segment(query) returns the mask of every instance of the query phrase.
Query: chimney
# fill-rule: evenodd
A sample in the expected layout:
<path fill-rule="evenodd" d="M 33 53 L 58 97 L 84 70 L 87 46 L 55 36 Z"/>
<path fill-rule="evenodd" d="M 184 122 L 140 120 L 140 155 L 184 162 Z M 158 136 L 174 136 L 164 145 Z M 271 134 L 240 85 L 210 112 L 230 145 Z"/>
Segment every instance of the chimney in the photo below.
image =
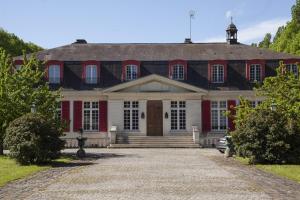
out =
<path fill-rule="evenodd" d="M 84 39 L 78 39 L 72 44 L 87 44 L 87 41 Z"/>
<path fill-rule="evenodd" d="M 191 44 L 192 43 L 191 38 L 185 38 L 184 43 L 189 44 Z"/>

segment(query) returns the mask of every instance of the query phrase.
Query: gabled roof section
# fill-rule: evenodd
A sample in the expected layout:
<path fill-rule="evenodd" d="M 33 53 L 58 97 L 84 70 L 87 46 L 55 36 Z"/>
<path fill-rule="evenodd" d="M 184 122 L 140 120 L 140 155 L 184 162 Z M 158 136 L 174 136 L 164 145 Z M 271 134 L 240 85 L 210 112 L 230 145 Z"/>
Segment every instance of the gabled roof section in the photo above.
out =
<path fill-rule="evenodd" d="M 148 76 L 140 78 L 139 79 L 123 83 L 117 85 L 106 89 L 102 92 L 106 93 L 113 92 L 118 92 L 132 87 L 141 85 L 153 82 L 157 82 L 172 86 L 184 89 L 192 92 L 199 93 L 207 93 L 208 91 L 204 89 L 197 87 L 181 82 L 173 80 L 167 78 L 156 74 L 153 74 Z"/>
<path fill-rule="evenodd" d="M 35 53 L 39 60 L 77 61 L 95 60 L 104 61 L 120 61 L 127 60 L 150 61 L 165 61 L 177 59 L 190 60 L 215 60 L 219 59 L 228 60 L 240 60 L 263 59 L 268 60 L 293 59 L 299 59 L 300 57 L 291 54 L 275 52 L 271 50 L 259 48 L 239 43 L 232 45 L 225 43 L 193 43 L 189 44 L 183 43 L 125 43 L 121 44 L 95 43 L 89 43 L 85 44 L 72 44 L 47 50 L 42 51 Z M 15 60 L 23 58 L 20 56 L 15 58 Z"/>

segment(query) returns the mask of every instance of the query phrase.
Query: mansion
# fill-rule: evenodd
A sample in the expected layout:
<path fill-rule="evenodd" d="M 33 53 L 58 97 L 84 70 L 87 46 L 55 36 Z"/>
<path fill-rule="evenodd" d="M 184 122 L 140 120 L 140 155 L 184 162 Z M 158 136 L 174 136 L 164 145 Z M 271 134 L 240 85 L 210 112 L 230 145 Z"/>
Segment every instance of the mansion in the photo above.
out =
<path fill-rule="evenodd" d="M 133 43 L 127 44 L 89 43 L 81 39 L 71 44 L 38 52 L 36 56 L 45 63 L 46 77 L 52 90 L 61 88 L 62 96 L 59 112 L 62 118 L 68 122 L 64 138 L 70 147 L 77 145 L 78 132 L 82 127 L 84 136 L 88 138 L 87 146 L 102 147 L 109 146 L 114 147 L 138 147 L 144 140 L 149 142 L 148 147 L 155 147 L 155 141 L 164 140 L 168 147 L 178 147 L 191 146 L 188 142 L 193 143 L 192 147 L 198 146 L 213 146 L 229 130 L 234 130 L 234 123 L 223 114 L 237 105 L 239 97 L 244 96 L 254 106 L 264 99 L 255 96 L 253 89 L 256 82 L 262 82 L 265 77 L 277 75 L 275 70 L 281 60 L 292 72 L 298 73 L 296 62 L 300 62 L 300 57 L 284 53 L 280 53 L 243 44 L 238 42 L 236 26 L 231 23 L 226 30 L 227 41 L 223 43 L 192 43 L 189 39 L 182 43 Z M 21 67 L 22 63 L 22 56 L 14 58 L 16 68 Z M 173 143 L 168 143 L 168 139 L 173 142 L 172 137 L 177 138 Z M 177 143 L 180 138 L 187 142 L 183 143 Z"/>

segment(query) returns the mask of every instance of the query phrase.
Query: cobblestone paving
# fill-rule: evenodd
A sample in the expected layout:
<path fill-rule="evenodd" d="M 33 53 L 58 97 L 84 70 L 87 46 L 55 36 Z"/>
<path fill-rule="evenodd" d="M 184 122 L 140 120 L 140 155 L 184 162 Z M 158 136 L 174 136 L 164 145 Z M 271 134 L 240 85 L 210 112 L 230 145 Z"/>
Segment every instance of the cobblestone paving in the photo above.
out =
<path fill-rule="evenodd" d="M 239 199 L 296 199 L 300 197 L 300 184 L 273 176 L 255 169 L 243 166 L 238 164 L 232 160 L 225 160 L 220 153 L 213 149 L 93 149 L 87 151 L 100 154 L 100 159 L 96 160 L 93 165 L 78 167 L 53 177 L 42 179 L 44 183 L 39 187 L 34 190 L 23 192 L 28 195 L 23 195 L 21 199 L 34 199 L 38 200 L 49 199 L 64 199 L 68 200 L 91 199 L 120 199 L 140 200 L 149 199 L 170 199 L 175 200 L 180 199 Z"/>

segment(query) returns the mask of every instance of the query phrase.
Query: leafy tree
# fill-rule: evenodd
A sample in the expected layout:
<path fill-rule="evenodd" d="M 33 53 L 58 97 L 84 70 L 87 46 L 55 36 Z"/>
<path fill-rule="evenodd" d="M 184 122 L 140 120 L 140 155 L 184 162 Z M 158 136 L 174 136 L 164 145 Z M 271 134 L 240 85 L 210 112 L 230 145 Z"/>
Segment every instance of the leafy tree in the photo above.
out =
<path fill-rule="evenodd" d="M 31 53 L 43 50 L 42 48 L 30 42 L 28 43 L 25 42 L 21 39 L 15 35 L 11 33 L 9 33 L 2 29 L 0 29 L 0 47 L 6 50 L 7 53 L 11 55 L 9 56 L 18 56 L 23 54 L 23 50 L 24 51 L 27 53 Z"/>
<path fill-rule="evenodd" d="M 6 129 L 11 121 L 25 114 L 30 112 L 33 104 L 36 106 L 38 112 L 50 118 L 54 118 L 56 114 L 57 100 L 60 96 L 60 91 L 55 92 L 50 90 L 48 84 L 44 79 L 44 71 L 42 65 L 42 63 L 33 56 L 28 60 L 24 55 L 24 62 L 20 70 L 15 71 L 11 59 L 2 48 L 0 51 L 0 73 L 1 77 L 0 82 L 0 113 L 1 117 L 0 122 L 0 135 L 1 139 L 0 143 L 2 148 L 3 137 Z M 57 129 L 62 125 L 57 123 Z M 3 153 L 2 149 L 0 149 L 0 153 Z"/>
<path fill-rule="evenodd" d="M 233 141 L 237 151 L 239 153 L 243 156 L 249 157 L 251 162 L 276 163 L 289 162 L 291 163 L 300 161 L 300 81 L 299 74 L 295 75 L 287 70 L 282 61 L 277 69 L 277 76 L 273 77 L 268 77 L 264 80 L 263 85 L 257 87 L 256 91 L 256 95 L 265 97 L 264 102 L 255 108 L 251 108 L 246 100 L 242 99 L 241 98 L 240 105 L 236 107 L 236 115 L 234 121 L 236 125 L 236 130 L 231 133 L 233 137 Z M 269 108 L 276 106 L 276 111 L 272 110 Z"/>
<path fill-rule="evenodd" d="M 269 47 L 271 43 L 271 34 L 269 33 L 267 33 L 264 38 L 262 42 L 260 42 L 258 46 L 261 48 L 269 48 Z"/>
<path fill-rule="evenodd" d="M 279 27 L 273 39 L 273 41 L 271 41 L 271 36 L 268 32 L 262 42 L 259 43 L 259 47 L 265 48 L 269 48 L 278 52 L 284 52 L 293 54 L 300 55 L 300 0 L 296 0 L 296 4 L 291 8 L 292 18 L 293 19 L 284 26 Z"/>

